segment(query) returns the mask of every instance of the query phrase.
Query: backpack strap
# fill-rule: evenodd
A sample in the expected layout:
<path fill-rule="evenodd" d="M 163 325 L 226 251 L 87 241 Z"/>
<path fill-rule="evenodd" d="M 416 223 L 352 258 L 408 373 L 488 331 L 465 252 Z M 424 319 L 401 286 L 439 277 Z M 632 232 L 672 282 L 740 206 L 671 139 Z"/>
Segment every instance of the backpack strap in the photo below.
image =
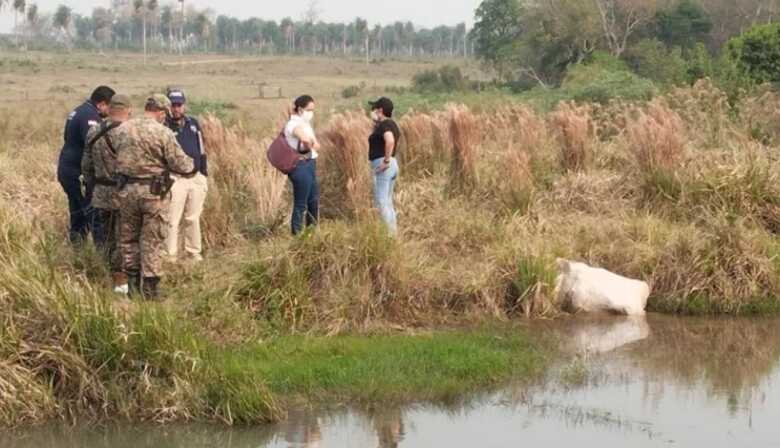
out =
<path fill-rule="evenodd" d="M 118 122 L 112 122 L 108 124 L 104 122 L 101 123 L 99 132 L 88 142 L 88 146 L 91 150 L 97 142 L 97 141 L 104 137 L 107 144 L 112 153 L 116 154 L 116 151 L 108 135 L 109 132 L 115 129 L 122 124 Z"/>

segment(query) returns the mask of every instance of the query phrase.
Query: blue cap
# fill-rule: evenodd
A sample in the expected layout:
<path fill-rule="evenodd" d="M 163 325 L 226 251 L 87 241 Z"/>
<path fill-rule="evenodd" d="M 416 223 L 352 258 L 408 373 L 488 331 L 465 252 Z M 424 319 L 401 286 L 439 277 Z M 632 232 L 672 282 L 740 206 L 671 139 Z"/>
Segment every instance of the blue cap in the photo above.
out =
<path fill-rule="evenodd" d="M 186 98 L 183 91 L 181 90 L 170 90 L 167 95 L 172 104 L 176 105 L 177 104 L 185 104 L 186 102 Z"/>

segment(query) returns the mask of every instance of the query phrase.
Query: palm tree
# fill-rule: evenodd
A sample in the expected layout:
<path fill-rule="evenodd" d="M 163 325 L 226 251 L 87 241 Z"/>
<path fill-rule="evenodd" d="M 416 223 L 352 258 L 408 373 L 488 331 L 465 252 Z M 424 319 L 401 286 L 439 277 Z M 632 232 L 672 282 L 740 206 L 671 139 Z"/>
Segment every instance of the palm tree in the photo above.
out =
<path fill-rule="evenodd" d="M 199 37 L 202 41 L 204 46 L 204 52 L 208 52 L 208 39 L 210 27 L 210 21 L 208 17 L 203 13 L 199 13 L 195 20 L 196 31 Z"/>
<path fill-rule="evenodd" d="M 133 4 L 136 15 L 140 16 L 142 20 L 142 33 L 143 55 L 144 66 L 147 62 L 147 22 L 151 13 L 155 12 L 158 7 L 158 3 L 157 0 L 148 0 L 145 4 L 143 0 L 135 0 Z"/>
<path fill-rule="evenodd" d="M 14 0 L 12 5 L 14 12 L 14 17 L 15 45 L 18 46 L 19 44 L 18 19 L 19 12 L 21 13 L 24 20 L 24 14 L 26 7 L 26 0 Z"/>
<path fill-rule="evenodd" d="M 173 41 L 173 27 L 174 23 L 173 14 L 173 10 L 170 5 L 166 5 L 162 8 L 161 13 L 160 24 L 162 29 L 167 29 L 168 35 L 168 46 L 170 51 Z"/>
<path fill-rule="evenodd" d="M 53 18 L 53 22 L 54 26 L 58 28 L 65 33 L 68 40 L 68 48 L 70 48 L 69 45 L 71 39 L 70 30 L 70 26 L 72 18 L 72 10 L 68 6 L 64 5 L 60 5 L 56 11 Z"/>
<path fill-rule="evenodd" d="M 185 5 L 184 0 L 178 0 L 181 4 L 180 24 L 179 37 L 179 49 L 180 55 L 183 54 L 185 37 L 184 35 L 185 19 Z"/>
<path fill-rule="evenodd" d="M 153 37 L 157 35 L 156 30 L 157 16 L 159 5 L 158 0 L 148 0 L 146 4 L 146 8 L 144 20 L 148 21 L 151 17 L 152 21 L 152 35 Z M 146 35 L 146 31 L 144 34 Z"/>
<path fill-rule="evenodd" d="M 364 46 L 365 60 L 367 66 L 369 63 L 369 39 L 368 24 L 367 20 L 358 17 L 355 21 L 355 30 L 358 36 L 362 37 L 364 41 Z"/>
<path fill-rule="evenodd" d="M 28 42 L 32 30 L 38 22 L 38 8 L 37 4 L 33 3 L 28 6 L 26 16 L 26 20 L 28 27 Z"/>

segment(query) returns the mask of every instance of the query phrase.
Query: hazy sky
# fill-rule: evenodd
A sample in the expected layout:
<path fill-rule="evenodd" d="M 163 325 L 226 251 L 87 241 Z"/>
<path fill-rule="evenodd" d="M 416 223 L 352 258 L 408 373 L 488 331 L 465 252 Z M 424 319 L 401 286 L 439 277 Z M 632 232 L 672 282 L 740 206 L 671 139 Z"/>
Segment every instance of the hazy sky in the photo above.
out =
<path fill-rule="evenodd" d="M 368 19 L 370 23 L 390 23 L 400 20 L 405 21 L 410 20 L 418 25 L 430 27 L 440 24 L 453 25 L 464 21 L 470 25 L 473 21 L 474 12 L 481 0 L 317 0 L 323 21 L 348 21 L 358 16 Z M 184 0 L 199 7 L 210 7 L 218 13 L 244 18 L 255 16 L 267 19 L 279 19 L 289 16 L 298 19 L 307 8 L 310 0 Z M 59 4 L 65 4 L 73 8 L 77 13 L 88 14 L 95 6 L 108 6 L 111 0 L 28 0 L 28 3 L 36 2 L 42 11 L 54 11 Z M 13 25 L 13 14 L 6 8 L 0 15 L 0 30 L 8 32 Z M 166 0 L 161 0 L 160 4 L 167 4 Z"/>

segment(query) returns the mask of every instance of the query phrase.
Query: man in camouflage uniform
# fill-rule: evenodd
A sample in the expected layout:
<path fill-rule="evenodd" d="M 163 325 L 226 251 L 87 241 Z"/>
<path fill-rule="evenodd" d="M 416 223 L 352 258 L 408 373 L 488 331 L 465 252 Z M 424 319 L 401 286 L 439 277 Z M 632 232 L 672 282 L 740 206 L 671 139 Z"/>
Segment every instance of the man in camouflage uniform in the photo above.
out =
<path fill-rule="evenodd" d="M 131 102 L 126 95 L 115 95 L 110 102 L 108 119 L 90 129 L 85 140 L 87 144 L 82 161 L 82 173 L 90 184 L 94 185 L 92 204 L 94 211 L 92 232 L 95 245 L 106 257 L 112 272 L 115 292 L 121 294 L 128 294 L 127 279 L 123 272 L 121 257 L 118 248 L 119 208 L 116 193 L 116 148 L 114 144 L 119 126 L 129 118 L 131 111 Z"/>
<path fill-rule="evenodd" d="M 181 149 L 173 132 L 163 125 L 172 105 L 165 95 L 158 94 L 148 98 L 143 117 L 129 120 L 120 127 L 116 141 L 117 157 L 117 169 L 119 180 L 120 222 L 120 248 L 125 272 L 128 276 L 131 296 L 141 292 L 145 298 L 153 300 L 159 298 L 158 286 L 163 275 L 162 258 L 168 227 L 168 209 L 170 201 L 170 172 L 190 173 L 194 171 L 193 159 Z"/>

